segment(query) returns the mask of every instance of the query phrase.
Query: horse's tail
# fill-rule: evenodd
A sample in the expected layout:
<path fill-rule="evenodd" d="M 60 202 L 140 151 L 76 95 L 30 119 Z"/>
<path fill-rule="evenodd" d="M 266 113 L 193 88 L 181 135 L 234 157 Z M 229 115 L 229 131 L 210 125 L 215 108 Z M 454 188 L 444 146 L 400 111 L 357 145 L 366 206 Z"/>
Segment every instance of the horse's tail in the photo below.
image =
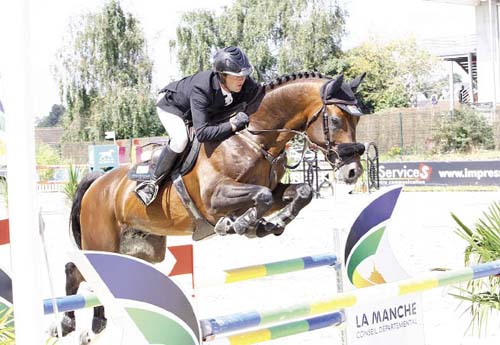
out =
<path fill-rule="evenodd" d="M 77 188 L 73 201 L 71 209 L 70 218 L 70 224 L 71 230 L 73 234 L 74 239 L 79 249 L 82 249 L 81 236 L 80 213 L 82 200 L 85 193 L 93 182 L 98 178 L 104 174 L 99 171 L 88 173 L 82 180 L 81 180 Z"/>

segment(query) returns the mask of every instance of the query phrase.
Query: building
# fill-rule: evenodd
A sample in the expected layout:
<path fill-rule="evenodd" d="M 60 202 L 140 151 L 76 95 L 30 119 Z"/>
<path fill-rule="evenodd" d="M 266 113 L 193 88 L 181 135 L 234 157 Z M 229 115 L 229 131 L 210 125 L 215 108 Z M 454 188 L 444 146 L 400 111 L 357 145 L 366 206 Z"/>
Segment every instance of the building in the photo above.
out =
<path fill-rule="evenodd" d="M 442 42 L 441 47 L 435 44 L 436 48 L 441 48 L 440 52 L 435 54 L 440 56 L 445 60 L 452 62 L 449 72 L 453 73 L 453 69 L 456 63 L 467 72 L 469 79 L 467 84 L 477 90 L 477 97 L 470 97 L 471 102 L 476 102 L 489 105 L 494 110 L 500 102 L 500 24 L 499 20 L 500 14 L 500 0 L 425 0 L 427 1 L 440 2 L 474 7 L 476 26 L 476 34 L 472 37 L 463 37 L 452 42 Z"/>

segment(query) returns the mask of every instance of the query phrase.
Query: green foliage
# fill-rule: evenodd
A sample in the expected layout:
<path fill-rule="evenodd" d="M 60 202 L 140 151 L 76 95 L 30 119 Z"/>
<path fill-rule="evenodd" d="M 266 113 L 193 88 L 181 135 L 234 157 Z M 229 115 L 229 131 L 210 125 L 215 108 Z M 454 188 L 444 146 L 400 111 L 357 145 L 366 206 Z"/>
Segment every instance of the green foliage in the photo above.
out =
<path fill-rule="evenodd" d="M 342 60 L 339 60 L 341 38 L 344 33 L 345 13 L 334 0 L 236 0 L 232 6 L 227 7 L 218 15 L 211 11 L 199 10 L 184 13 L 177 29 L 177 41 L 170 43 L 171 47 L 177 47 L 178 57 L 182 73 L 186 75 L 210 68 L 210 57 L 216 50 L 226 46 L 233 45 L 241 47 L 247 54 L 256 71 L 258 80 L 270 79 L 282 74 L 305 70 L 316 70 L 332 75 L 343 69 Z"/>
<path fill-rule="evenodd" d="M 13 308 L 6 308 L 3 304 L 0 310 L 0 344 L 5 345 L 15 345 L 14 318 L 13 312 Z"/>
<path fill-rule="evenodd" d="M 155 114 L 155 101 L 151 93 L 152 63 L 147 55 L 146 44 L 139 22 L 130 14 L 125 14 L 117 1 L 110 0 L 99 13 L 89 14 L 72 23 L 69 33 L 68 42 L 59 52 L 59 65 L 55 71 L 59 80 L 61 92 L 67 110 L 62 121 L 65 132 L 64 141 L 94 141 L 103 139 L 105 131 L 115 130 L 118 138 L 153 136 L 161 133 L 161 126 Z"/>
<path fill-rule="evenodd" d="M 69 171 L 68 177 L 68 181 L 64 184 L 64 188 L 63 191 L 69 201 L 73 200 L 77 190 L 80 179 L 80 175 L 81 175 L 80 169 L 76 168 L 73 164 L 70 164 L 68 169 Z"/>
<path fill-rule="evenodd" d="M 59 151 L 55 148 L 49 145 L 45 144 L 41 144 L 36 147 L 36 161 L 37 165 L 58 165 L 63 163 L 64 161 Z M 43 181 L 52 179 L 54 172 L 52 169 L 39 170 L 39 178 Z"/>
<path fill-rule="evenodd" d="M 464 254 L 464 260 L 466 265 L 484 263 L 494 261 L 500 259 L 500 202 L 495 202 L 489 207 L 488 212 L 483 212 L 483 218 L 479 219 L 472 229 L 466 226 L 456 215 L 452 214 L 453 218 L 459 226 L 455 232 L 468 243 L 467 247 Z M 476 330 L 480 333 L 487 328 L 488 316 L 493 310 L 500 311 L 500 276 L 484 278 L 483 279 L 470 281 L 465 289 L 459 289 L 460 294 L 453 295 L 462 300 L 470 303 L 469 310 L 471 314 L 471 321 L 469 329 Z"/>
<path fill-rule="evenodd" d="M 493 128 L 487 122 L 482 115 L 477 113 L 468 107 L 464 107 L 454 111 L 452 116 L 443 119 L 438 123 L 438 127 L 434 136 L 434 141 L 436 142 L 439 152 L 469 152 L 475 149 L 493 149 L 495 145 L 494 140 Z"/>
<path fill-rule="evenodd" d="M 54 104 L 50 112 L 47 116 L 40 119 L 37 124 L 37 127 L 52 127 L 57 126 L 61 124 L 61 119 L 65 111 L 65 110 L 64 106 L 58 104 Z"/>
<path fill-rule="evenodd" d="M 2 194 L 3 200 L 5 207 L 8 207 L 8 187 L 7 180 L 4 178 L 0 178 L 0 193 Z"/>
<path fill-rule="evenodd" d="M 428 53 L 417 46 L 415 39 L 394 40 L 385 45 L 374 39 L 346 52 L 344 59 L 347 66 L 346 71 L 348 76 L 354 77 L 364 72 L 368 72 L 360 88 L 360 94 L 365 112 L 372 112 L 393 107 L 406 107 L 410 104 L 411 96 L 430 88 L 426 83 L 431 75 L 436 62 Z"/>
<path fill-rule="evenodd" d="M 36 161 L 37 165 L 54 165 L 60 164 L 64 161 L 61 157 L 60 153 L 57 149 L 52 146 L 45 144 L 41 144 L 36 146 Z"/>
<path fill-rule="evenodd" d="M 397 146 L 393 146 L 387 151 L 386 155 L 390 158 L 393 158 L 399 156 L 401 156 L 402 152 L 401 147 Z"/>

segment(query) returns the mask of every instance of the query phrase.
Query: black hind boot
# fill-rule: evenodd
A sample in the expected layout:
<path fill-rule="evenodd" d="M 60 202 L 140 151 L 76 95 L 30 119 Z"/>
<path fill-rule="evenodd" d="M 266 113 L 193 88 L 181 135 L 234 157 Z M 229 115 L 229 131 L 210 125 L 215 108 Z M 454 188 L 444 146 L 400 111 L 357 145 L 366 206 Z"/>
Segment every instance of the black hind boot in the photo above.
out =
<path fill-rule="evenodd" d="M 137 185 L 135 189 L 135 192 L 139 199 L 145 206 L 149 206 L 155 199 L 157 195 L 159 188 L 159 183 L 163 178 L 165 176 L 170 173 L 170 171 L 176 161 L 179 154 L 174 152 L 167 144 L 163 149 L 158 160 L 155 168 L 151 175 L 150 180 L 145 181 Z"/>

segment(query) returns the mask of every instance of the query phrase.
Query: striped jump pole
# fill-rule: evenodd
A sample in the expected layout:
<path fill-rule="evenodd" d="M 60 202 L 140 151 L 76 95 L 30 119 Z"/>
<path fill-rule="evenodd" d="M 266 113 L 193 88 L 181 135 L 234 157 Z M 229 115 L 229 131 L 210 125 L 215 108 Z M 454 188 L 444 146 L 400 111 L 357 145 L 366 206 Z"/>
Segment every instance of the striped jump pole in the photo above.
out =
<path fill-rule="evenodd" d="M 333 254 L 322 254 L 320 255 L 310 256 L 293 259 L 258 265 L 232 269 L 220 272 L 218 279 L 210 280 L 214 285 L 221 282 L 227 284 L 247 280 L 255 279 L 263 277 L 299 271 L 324 266 L 333 266 L 337 264 L 337 256 Z M 93 307 L 101 305 L 97 297 L 91 293 L 84 295 L 73 295 L 55 298 L 55 301 L 59 312 L 64 312 Z M 54 299 L 47 299 L 43 301 L 45 315 L 54 313 L 53 303 Z"/>
<path fill-rule="evenodd" d="M 249 345 L 253 344 L 277 339 L 298 334 L 312 331 L 333 326 L 337 326 L 341 324 L 345 321 L 345 316 L 343 312 L 335 312 L 328 314 L 303 320 L 292 322 L 263 329 L 232 335 L 215 339 L 212 343 L 214 345 Z"/>
<path fill-rule="evenodd" d="M 71 295 L 57 298 L 53 299 L 45 299 L 43 302 L 44 310 L 44 314 L 46 315 L 54 313 L 54 301 L 57 305 L 58 312 L 74 311 L 74 310 L 94 307 L 96 306 L 100 306 L 101 304 L 97 297 L 92 294 L 88 294 L 84 295 Z"/>
<path fill-rule="evenodd" d="M 333 311 L 352 306 L 382 301 L 390 298 L 463 282 L 500 274 L 500 260 L 476 265 L 468 268 L 453 270 L 446 272 L 432 272 L 397 282 L 378 285 L 359 289 L 349 292 L 336 294 L 331 297 L 315 301 L 292 305 L 278 310 L 258 311 L 251 311 L 201 320 L 200 324 L 204 340 L 220 334 L 234 332 L 253 327 L 262 327 L 269 324 L 276 323 L 302 318 L 329 313 Z"/>
<path fill-rule="evenodd" d="M 327 266 L 335 266 L 338 262 L 336 254 L 322 254 L 320 255 L 309 256 L 281 261 L 232 269 L 210 273 L 208 277 L 196 282 L 195 286 L 208 286 L 233 283 L 286 273 L 295 272 L 318 267 Z"/>

